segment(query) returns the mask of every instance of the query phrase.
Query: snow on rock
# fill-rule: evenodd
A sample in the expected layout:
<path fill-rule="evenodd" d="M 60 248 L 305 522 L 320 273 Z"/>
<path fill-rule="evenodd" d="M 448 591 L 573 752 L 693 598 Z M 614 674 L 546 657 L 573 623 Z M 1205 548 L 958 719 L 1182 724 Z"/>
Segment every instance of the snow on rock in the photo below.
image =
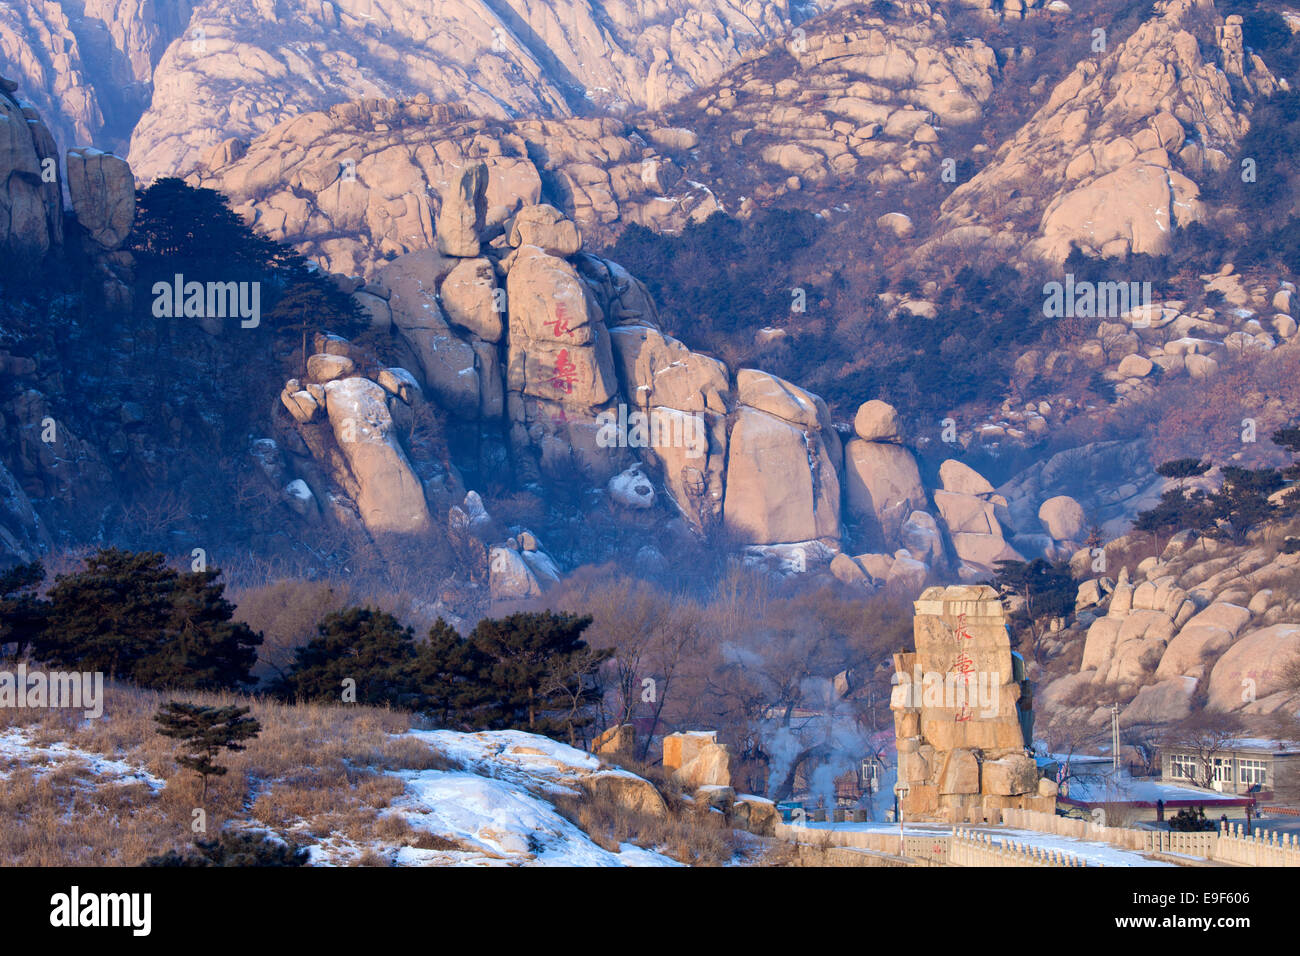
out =
<path fill-rule="evenodd" d="M 672 865 L 669 859 L 645 850 L 626 856 L 600 848 L 581 830 L 560 815 L 551 805 L 529 793 L 523 786 L 462 771 L 424 771 L 399 774 L 407 781 L 407 794 L 394 803 L 393 810 L 402 814 L 413 828 L 428 831 L 496 856 L 531 865 L 572 866 Z"/>
<path fill-rule="evenodd" d="M 413 829 L 429 833 L 459 845 L 460 850 L 402 847 L 392 860 L 398 865 L 678 866 L 664 855 L 624 843 L 617 853 L 604 849 L 557 811 L 548 798 L 582 795 L 590 784 L 610 777 L 651 790 L 653 786 L 627 771 L 608 768 L 595 755 L 541 736 L 517 731 L 467 733 L 440 731 L 408 731 L 404 736 L 420 740 L 460 769 L 393 772 L 406 783 L 406 791 L 392 803 L 387 812 L 400 815 Z"/>
<path fill-rule="evenodd" d="M 595 755 L 539 735 L 518 731 L 490 731 L 471 733 L 439 730 L 435 731 L 410 731 L 405 735 L 425 742 L 464 770 L 558 793 L 577 793 L 578 778 L 601 770 L 601 761 Z"/>

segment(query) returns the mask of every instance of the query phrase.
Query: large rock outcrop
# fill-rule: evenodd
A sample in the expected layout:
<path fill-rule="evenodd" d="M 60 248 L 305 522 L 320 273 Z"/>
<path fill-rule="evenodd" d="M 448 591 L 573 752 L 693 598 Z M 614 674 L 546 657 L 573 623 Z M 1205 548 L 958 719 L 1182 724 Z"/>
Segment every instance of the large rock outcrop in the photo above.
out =
<path fill-rule="evenodd" d="M 658 485 L 690 526 L 700 533 L 726 518 L 742 543 L 759 547 L 819 542 L 818 556 L 828 557 L 839 547 L 842 452 L 824 401 L 802 389 L 758 370 L 742 370 L 733 385 L 725 365 L 658 331 L 654 304 L 644 287 L 620 266 L 573 248 L 580 235 L 571 222 L 548 206 L 525 206 L 509 216 L 498 233 L 477 213 L 467 219 L 451 210 L 462 256 L 447 256 L 430 248 L 398 257 L 353 292 L 376 330 L 393 331 L 405 352 L 411 382 L 460 424 L 490 426 L 503 416 L 516 473 L 527 481 L 540 476 L 571 478 L 576 470 L 597 486 L 605 484 L 615 504 L 638 511 L 655 505 Z M 346 344 L 339 341 L 307 362 L 319 384 L 355 376 Z M 321 402 L 306 388 L 294 386 L 282 396 L 285 407 L 300 424 L 311 424 Z M 399 388 L 399 368 L 382 372 Z M 467 210 L 477 188 L 465 191 Z"/>
<path fill-rule="evenodd" d="M 1133 692 L 1154 677 L 1167 648 L 1177 632 L 1195 614 L 1195 604 L 1173 578 L 1167 576 L 1135 586 L 1129 582 L 1126 575 L 1121 575 L 1112 592 L 1107 615 L 1096 620 L 1090 626 L 1084 648 L 1081 670 L 1094 672 L 1094 683 L 1124 687 Z M 1167 670 L 1163 677 L 1181 676 L 1181 670 Z"/>
<path fill-rule="evenodd" d="M 961 462 L 949 458 L 940 467 L 940 478 L 944 488 L 934 491 L 935 506 L 959 562 L 958 573 L 963 581 L 986 580 L 1000 560 L 1023 560 L 1022 555 L 1006 540 L 1002 523 L 999 519 L 999 509 L 1004 513 L 1007 503 L 982 476 Z"/>
<path fill-rule="evenodd" d="M 543 468 L 554 473 L 576 465 L 602 481 L 617 471 L 624 454 L 619 448 L 602 445 L 597 417 L 618 394 L 609 334 L 599 305 L 572 265 L 532 245 L 519 247 L 511 256 L 507 276 L 509 319 L 506 384 L 512 443 L 519 448 L 533 446 L 540 450 Z"/>
<path fill-rule="evenodd" d="M 51 542 L 44 525 L 27 495 L 9 470 L 0 462 L 0 559 L 9 564 L 32 561 L 49 548 Z"/>
<path fill-rule="evenodd" d="M 1273 552 L 1257 545 L 1225 545 L 1185 532 L 1172 539 L 1161 556 L 1144 559 L 1133 576 L 1123 567 L 1115 580 L 1094 577 L 1081 583 L 1076 606 L 1080 621 L 1087 625 L 1079 670 L 1047 685 L 1042 698 L 1065 716 L 1102 725 L 1107 718 L 1106 708 L 1094 710 L 1097 700 L 1117 700 L 1124 705 L 1122 724 L 1166 724 L 1181 720 L 1201 706 L 1248 715 L 1270 714 L 1300 698 L 1284 679 L 1286 667 L 1300 655 L 1300 608 L 1286 588 L 1300 562 L 1300 555 Z M 1081 550 L 1073 563 L 1078 569 L 1103 559 Z M 1088 685 L 1096 685 L 1100 695 L 1075 699 Z M 1114 542 L 1119 551 L 1131 545 L 1134 538 Z"/>
<path fill-rule="evenodd" d="M 1108 538 L 1118 537 L 1126 531 L 1137 513 L 1154 505 L 1167 484 L 1167 480 L 1155 474 L 1143 441 L 1110 441 L 1093 443 L 1064 450 L 1031 465 L 1000 486 L 996 491 L 1007 500 L 1007 520 L 1017 535 L 1052 534 L 1041 515 L 1046 501 L 1059 497 L 1068 497 L 1080 507 L 1088 525 L 1097 525 Z M 1026 550 L 1035 552 L 1034 541 L 1027 541 Z M 1056 530 L 1066 530 L 1063 523 Z"/>
<path fill-rule="evenodd" d="M 897 411 L 885 402 L 873 401 L 861 406 L 855 418 L 856 437 L 848 442 L 844 449 L 846 502 L 850 516 L 860 523 L 868 546 L 893 551 L 902 545 L 901 537 L 904 524 L 914 512 L 925 512 L 928 503 L 915 459 L 910 451 L 903 446 Z"/>
<path fill-rule="evenodd" d="M 566 257 L 585 237 L 608 237 L 628 222 L 672 231 L 719 208 L 706 188 L 682 180 L 663 190 L 645 183 L 641 172 L 661 160 L 660 152 L 627 123 L 612 118 L 548 120 L 483 118 L 458 104 L 433 103 L 422 93 L 409 100 L 374 99 L 346 102 L 284 120 L 251 140 L 232 140 L 212 148 L 186 179 L 192 183 L 216 189 L 229 197 L 234 209 L 268 236 L 291 245 L 335 271 L 347 274 L 372 271 L 386 257 L 436 246 L 435 223 L 461 218 L 458 213 L 441 214 L 449 199 L 458 209 L 462 174 L 481 163 L 486 169 L 482 215 L 488 228 L 499 232 L 518 210 L 529 216 L 506 236 L 526 245 L 544 231 L 556 239 L 546 251 Z M 540 205 L 543 178 L 553 182 L 564 206 L 561 215 Z M 444 248 L 444 252 L 469 255 L 468 247 Z"/>
<path fill-rule="evenodd" d="M 133 228 L 136 209 L 134 180 L 130 166 L 120 158 L 93 148 L 84 147 L 68 150 L 66 170 L 69 194 L 78 223 L 86 231 L 85 250 L 99 279 L 103 298 L 113 307 L 128 308 L 132 300 L 131 285 L 134 275 L 134 257 L 124 248 Z"/>
<path fill-rule="evenodd" d="M 743 369 L 737 374 L 738 417 L 730 435 L 724 515 L 727 527 L 747 543 L 766 545 L 828 539 L 837 545 L 840 537 L 840 478 L 842 448 L 822 399 L 779 378 L 757 370 Z"/>
<path fill-rule="evenodd" d="M 63 241 L 62 195 L 56 146 L 53 139 L 34 108 L 15 98 L 16 82 L 0 77 L 0 253 L 38 260 Z"/>
<path fill-rule="evenodd" d="M 495 409 L 499 416 L 502 402 L 500 387 L 501 376 L 494 350 L 490 350 L 482 356 L 474 349 L 474 336 L 460 336 L 452 328 L 443 312 L 438 296 L 439 284 L 457 267 L 457 260 L 442 256 L 431 249 L 399 257 L 379 273 L 378 285 L 388 292 L 387 306 L 392 323 L 414 352 L 418 362 L 416 370 L 423 385 L 445 408 L 459 415 L 477 416 Z"/>
<path fill-rule="evenodd" d="M 1210 675 L 1208 689 L 1210 707 L 1217 710 L 1230 711 L 1273 698 L 1294 699 L 1294 687 L 1287 687 L 1284 680 L 1286 667 L 1300 658 L 1300 624 L 1278 624 L 1247 633 L 1219 659 Z"/>
<path fill-rule="evenodd" d="M 727 367 L 722 362 L 692 351 L 680 342 L 647 325 L 627 325 L 610 329 L 613 352 L 627 409 L 642 414 L 646 434 L 637 437 L 652 465 L 656 465 L 666 490 L 685 518 L 698 530 L 702 530 L 722 515 L 727 445 L 727 415 L 731 389 Z"/>
<path fill-rule="evenodd" d="M 335 441 L 346 461 L 355 491 L 355 501 L 367 529 L 375 533 L 419 534 L 429 529 L 430 517 L 423 490 L 396 435 L 386 392 L 379 384 L 361 376 L 329 381 L 323 387 L 326 410 Z"/>

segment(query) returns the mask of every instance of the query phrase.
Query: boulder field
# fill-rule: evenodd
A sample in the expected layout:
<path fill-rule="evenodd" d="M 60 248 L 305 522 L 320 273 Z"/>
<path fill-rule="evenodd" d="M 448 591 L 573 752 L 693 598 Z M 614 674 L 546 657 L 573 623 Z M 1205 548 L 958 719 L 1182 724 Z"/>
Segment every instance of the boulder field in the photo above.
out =
<path fill-rule="evenodd" d="M 394 257 L 369 280 L 345 280 L 376 331 L 393 337 L 406 359 L 400 367 L 378 368 L 351 344 L 335 336 L 318 336 L 305 381 L 290 380 L 280 397 L 300 447 L 310 449 L 310 474 L 333 479 L 311 491 L 316 499 L 351 512 L 370 533 L 416 533 L 466 495 L 454 476 L 423 467 L 405 452 L 411 409 L 423 403 L 451 422 L 497 431 L 520 478 L 560 480 L 575 475 L 604 491 L 617 507 L 640 511 L 661 505 L 696 534 L 721 526 L 756 560 L 773 557 L 790 573 L 826 569 L 841 580 L 867 589 L 895 582 L 918 588 L 933 571 L 971 581 L 987 579 L 998 560 L 1036 554 L 1068 555 L 1078 548 L 1084 533 L 1083 507 L 1067 495 L 1049 495 L 1038 510 L 1013 521 L 1009 504 L 980 474 L 955 459 L 942 463 L 939 488 L 926 489 L 895 408 L 876 399 L 862 404 L 852 424 L 837 425 L 821 397 L 758 368 L 735 369 L 663 333 L 646 288 L 618 264 L 584 251 L 581 227 L 552 206 L 515 197 L 514 211 L 497 222 L 492 213 L 493 170 L 483 161 L 464 165 L 439 201 L 435 247 Z M 533 551 L 495 543 L 491 562 L 502 593 L 526 595 L 546 584 L 524 557 Z"/>

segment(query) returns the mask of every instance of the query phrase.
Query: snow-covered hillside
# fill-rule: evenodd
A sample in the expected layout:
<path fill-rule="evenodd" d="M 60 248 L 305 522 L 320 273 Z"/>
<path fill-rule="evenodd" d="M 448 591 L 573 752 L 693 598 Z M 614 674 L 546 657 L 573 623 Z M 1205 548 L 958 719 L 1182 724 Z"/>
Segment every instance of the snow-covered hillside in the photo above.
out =
<path fill-rule="evenodd" d="M 350 862 L 367 848 L 399 865 L 679 866 L 667 856 L 624 842 L 617 853 L 604 849 L 558 812 L 547 797 L 580 796 L 596 782 L 616 778 L 631 789 L 653 789 L 649 783 L 625 771 L 604 768 L 596 756 L 540 736 L 512 731 L 465 734 L 449 731 L 409 731 L 405 736 L 424 743 L 462 769 L 391 772 L 405 783 L 405 790 L 385 812 L 403 819 L 412 829 L 455 844 L 456 848 L 437 849 L 407 846 L 360 845 L 342 838 L 330 837 L 311 846 L 312 863 L 327 865 Z"/>

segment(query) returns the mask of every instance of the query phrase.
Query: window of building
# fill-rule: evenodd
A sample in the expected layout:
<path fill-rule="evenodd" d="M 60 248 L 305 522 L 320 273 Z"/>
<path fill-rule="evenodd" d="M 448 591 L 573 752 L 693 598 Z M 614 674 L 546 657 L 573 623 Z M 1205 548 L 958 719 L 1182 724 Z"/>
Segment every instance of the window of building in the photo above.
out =
<path fill-rule="evenodd" d="M 1239 763 L 1239 779 L 1241 784 L 1245 785 L 1264 784 L 1266 780 L 1266 773 L 1267 769 L 1266 762 L 1262 760 L 1242 759 Z"/>
<path fill-rule="evenodd" d="M 1171 776 L 1177 778 L 1194 779 L 1196 775 L 1196 759 L 1188 755 L 1170 755 L 1170 770 Z"/>
<path fill-rule="evenodd" d="M 1228 783 L 1232 783 L 1232 762 L 1231 758 L 1213 758 L 1212 780 L 1215 782 Z"/>

